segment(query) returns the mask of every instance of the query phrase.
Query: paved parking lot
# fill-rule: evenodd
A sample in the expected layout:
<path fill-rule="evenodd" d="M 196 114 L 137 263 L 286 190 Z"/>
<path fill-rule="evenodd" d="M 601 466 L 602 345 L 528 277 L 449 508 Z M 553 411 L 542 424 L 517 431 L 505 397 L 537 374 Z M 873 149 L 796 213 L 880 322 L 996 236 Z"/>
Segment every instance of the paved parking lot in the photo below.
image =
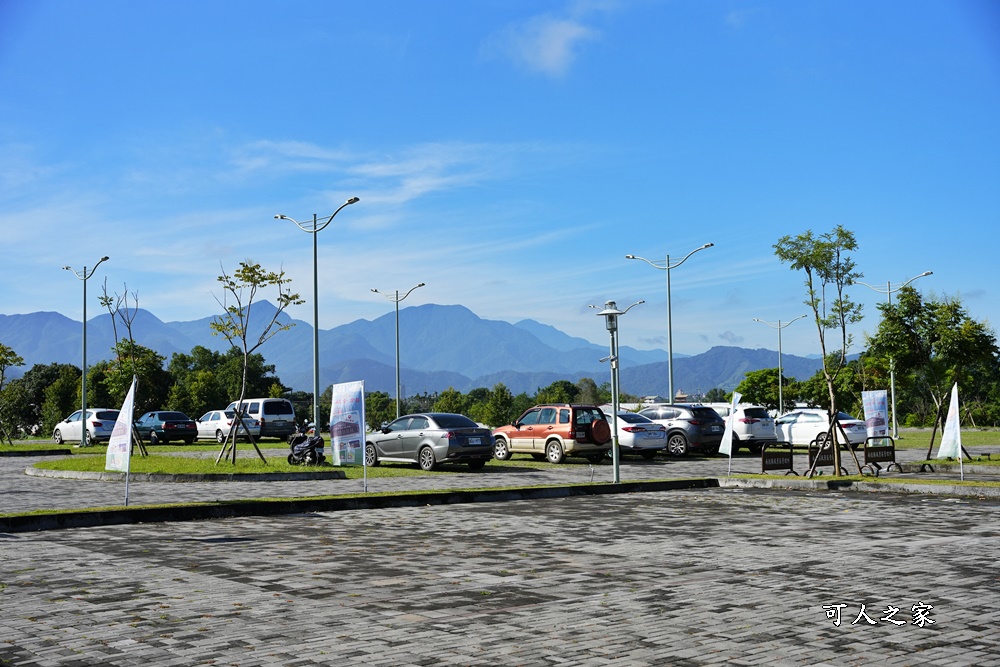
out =
<path fill-rule="evenodd" d="M 709 489 L 704 490 L 308 514 L 276 517 L 0 534 L 0 664 L 33 665 L 862 665 L 1000 665 L 997 625 L 1000 620 L 1000 503 L 994 500 L 897 494 Z M 121 484 L 14 477 L 0 458 L 5 508 L 9 490 L 38 502 L 64 503 L 72 493 L 88 502 L 98 495 L 121 493 Z M 544 467 L 538 476 L 590 475 L 589 466 Z M 185 484 L 133 486 L 137 497 L 165 485 L 179 494 L 199 495 Z M 621 477 L 632 479 L 653 467 L 626 462 Z M 726 465 L 724 460 L 690 460 L 674 468 Z M 231 485 L 217 485 L 219 494 L 233 494 Z"/>

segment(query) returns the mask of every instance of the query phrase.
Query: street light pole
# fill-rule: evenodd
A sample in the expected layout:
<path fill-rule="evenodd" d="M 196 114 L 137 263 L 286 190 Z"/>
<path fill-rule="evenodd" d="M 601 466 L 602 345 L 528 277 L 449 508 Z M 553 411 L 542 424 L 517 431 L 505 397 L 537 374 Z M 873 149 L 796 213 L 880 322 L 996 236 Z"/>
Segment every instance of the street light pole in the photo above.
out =
<path fill-rule="evenodd" d="M 679 261 L 672 264 L 668 253 L 662 262 L 649 260 L 635 255 L 626 255 L 625 258 L 644 261 L 652 267 L 666 272 L 667 306 L 668 352 L 668 380 L 669 402 L 673 403 L 675 399 L 673 378 L 672 331 L 671 284 L 670 272 L 681 265 L 696 252 L 715 246 L 714 243 L 706 243 L 690 252 Z"/>
<path fill-rule="evenodd" d="M 884 290 L 861 281 L 853 281 L 856 283 L 867 287 L 881 294 L 886 294 L 887 298 L 887 305 L 891 307 L 891 295 L 919 278 L 932 275 L 933 271 L 926 271 L 909 279 L 895 287 L 892 287 L 891 282 L 887 281 L 886 286 Z M 890 356 L 890 387 L 892 410 L 893 439 L 898 439 L 898 426 L 896 414 L 895 382 L 894 375 L 894 359 Z"/>
<path fill-rule="evenodd" d="M 370 291 L 384 296 L 395 304 L 395 328 L 396 374 L 395 379 L 396 385 L 396 418 L 401 417 L 400 388 L 400 358 L 399 335 L 399 303 L 405 299 L 411 293 L 416 289 L 426 285 L 422 281 L 400 297 L 398 289 L 391 295 L 374 288 Z"/>
<path fill-rule="evenodd" d="M 801 315 L 793 319 L 784 323 L 779 320 L 776 324 L 762 320 L 758 318 L 753 318 L 753 322 L 758 322 L 777 329 L 778 333 L 778 385 L 779 391 L 778 414 L 780 416 L 784 410 L 783 397 L 783 382 L 782 359 L 782 347 L 781 330 L 794 322 L 807 316 Z"/>
<path fill-rule="evenodd" d="M 311 223 L 301 223 L 290 217 L 280 214 L 274 216 L 275 219 L 290 220 L 303 231 L 312 234 L 313 248 L 313 285 L 314 289 L 313 310 L 313 352 L 314 358 L 313 369 L 314 373 L 313 384 L 313 422 L 316 435 L 320 434 L 319 389 L 319 357 L 318 284 L 318 233 L 327 227 L 341 210 L 347 206 L 359 202 L 359 197 L 351 197 L 328 217 L 321 222 L 314 213 Z"/>
<path fill-rule="evenodd" d="M 101 263 L 108 260 L 109 256 L 104 256 L 88 271 L 85 265 L 81 271 L 76 271 L 69 266 L 61 267 L 65 270 L 69 270 L 83 282 L 83 318 L 82 341 L 82 373 L 81 396 L 81 447 L 87 446 L 86 437 L 88 432 L 87 425 L 87 363 L 86 359 L 87 347 L 87 281 L 93 274 Z"/>
<path fill-rule="evenodd" d="M 620 484 L 620 457 L 618 431 L 619 389 L 618 325 L 618 318 L 626 313 L 633 307 L 646 302 L 640 300 L 622 311 L 618 310 L 614 301 L 605 302 L 605 308 L 597 314 L 606 318 L 606 327 L 610 335 L 610 354 L 607 358 L 611 365 L 612 413 L 612 435 L 613 483 Z"/>

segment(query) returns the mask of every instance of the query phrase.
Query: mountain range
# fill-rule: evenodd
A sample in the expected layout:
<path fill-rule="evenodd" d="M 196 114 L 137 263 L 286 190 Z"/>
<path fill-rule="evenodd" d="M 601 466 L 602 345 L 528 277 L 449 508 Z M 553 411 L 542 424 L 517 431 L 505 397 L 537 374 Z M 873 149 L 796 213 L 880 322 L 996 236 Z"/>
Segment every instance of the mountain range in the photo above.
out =
<path fill-rule="evenodd" d="M 593 378 L 599 385 L 610 379 L 608 365 L 599 361 L 607 356 L 608 348 L 561 332 L 553 326 L 526 319 L 516 323 L 482 319 L 464 306 L 427 304 L 400 309 L 399 318 L 402 396 L 433 393 L 452 387 L 462 392 L 503 382 L 513 393 L 532 392 L 561 379 Z M 361 319 L 319 333 L 321 389 L 338 382 L 364 379 L 366 388 L 395 394 L 396 340 L 394 312 L 370 321 Z M 65 363 L 82 365 L 82 324 L 53 311 L 0 316 L 0 341 L 25 358 L 25 367 L 8 369 L 8 378 L 17 377 L 34 364 Z M 737 386 L 747 371 L 777 367 L 776 351 L 719 346 L 694 356 L 674 355 L 674 386 L 688 393 L 700 393 L 716 387 L 729 391 Z M 219 352 L 227 350 L 230 343 L 210 330 L 211 317 L 181 322 L 163 322 L 149 311 L 137 310 L 131 328 L 136 341 L 169 359 L 173 353 L 188 353 L 197 345 Z M 272 338 L 257 350 L 276 370 L 277 376 L 291 389 L 311 391 L 313 380 L 312 325 L 280 313 L 278 322 L 295 325 Z M 620 347 L 621 391 L 642 396 L 668 394 L 667 353 L 663 350 L 640 350 L 624 346 Z M 105 313 L 87 322 L 87 365 L 110 358 L 116 334 L 110 314 Z M 819 359 L 782 354 L 784 375 L 802 380 L 811 376 L 822 366 Z M 250 332 L 274 315 L 275 305 L 265 301 L 252 305 Z M 123 326 L 118 323 L 118 335 L 123 336 Z"/>

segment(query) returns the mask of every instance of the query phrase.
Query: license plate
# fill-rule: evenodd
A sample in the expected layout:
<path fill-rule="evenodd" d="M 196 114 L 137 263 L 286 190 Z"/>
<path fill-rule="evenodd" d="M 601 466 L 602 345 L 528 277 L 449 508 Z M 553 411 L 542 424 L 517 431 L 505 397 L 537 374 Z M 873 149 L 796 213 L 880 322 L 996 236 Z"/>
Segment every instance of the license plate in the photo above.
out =
<path fill-rule="evenodd" d="M 709 426 L 709 432 L 713 433 L 722 431 L 722 427 L 718 426 L 719 425 Z"/>
<path fill-rule="evenodd" d="M 287 422 L 283 420 L 276 420 L 272 422 L 272 425 L 277 426 L 284 426 Z"/>
<path fill-rule="evenodd" d="M 481 438 L 479 437 L 470 437 L 467 442 L 471 445 L 478 445 L 482 444 Z"/>

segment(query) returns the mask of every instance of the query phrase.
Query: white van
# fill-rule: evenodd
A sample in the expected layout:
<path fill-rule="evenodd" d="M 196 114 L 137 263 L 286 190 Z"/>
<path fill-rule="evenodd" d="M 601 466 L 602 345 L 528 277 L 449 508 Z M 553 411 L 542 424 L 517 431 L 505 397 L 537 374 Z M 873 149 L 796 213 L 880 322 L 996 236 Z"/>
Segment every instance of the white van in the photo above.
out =
<path fill-rule="evenodd" d="M 260 422 L 260 437 L 268 437 L 285 438 L 296 431 L 295 415 L 293 406 L 289 400 L 280 398 L 249 398 L 242 401 L 243 413 L 247 416 Z M 235 410 L 236 402 L 232 402 L 225 410 Z"/>

